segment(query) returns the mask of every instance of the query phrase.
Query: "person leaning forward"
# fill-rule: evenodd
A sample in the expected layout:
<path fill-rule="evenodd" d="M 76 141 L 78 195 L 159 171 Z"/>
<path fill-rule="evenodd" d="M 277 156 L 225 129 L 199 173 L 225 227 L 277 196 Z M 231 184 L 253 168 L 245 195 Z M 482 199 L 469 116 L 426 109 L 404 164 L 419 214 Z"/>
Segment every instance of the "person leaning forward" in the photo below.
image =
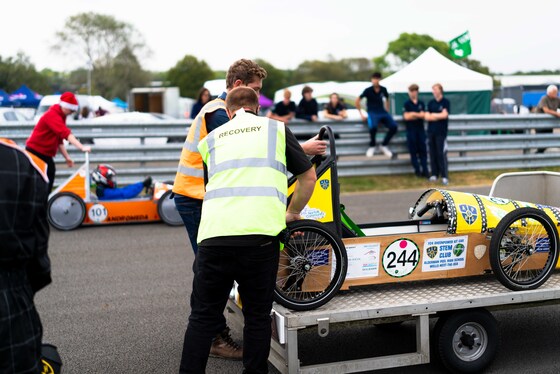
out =
<path fill-rule="evenodd" d="M 316 182 L 315 172 L 301 147 L 289 129 L 281 122 L 256 115 L 258 108 L 258 97 L 252 88 L 239 87 L 232 90 L 227 97 L 226 106 L 230 121 L 212 132 L 200 142 L 198 148 L 206 166 L 207 182 L 198 237 L 199 249 L 195 260 L 193 286 L 191 298 L 191 313 L 186 333 L 180 368 L 180 373 L 204 373 L 213 337 L 214 326 L 220 321 L 233 281 L 238 281 L 245 320 L 243 335 L 243 357 L 244 373 L 267 373 L 271 334 L 271 312 L 279 255 L 279 235 L 287 223 L 301 218 L 300 213 L 311 196 Z M 298 182 L 287 210 L 287 179 L 286 170 L 297 176 Z"/>

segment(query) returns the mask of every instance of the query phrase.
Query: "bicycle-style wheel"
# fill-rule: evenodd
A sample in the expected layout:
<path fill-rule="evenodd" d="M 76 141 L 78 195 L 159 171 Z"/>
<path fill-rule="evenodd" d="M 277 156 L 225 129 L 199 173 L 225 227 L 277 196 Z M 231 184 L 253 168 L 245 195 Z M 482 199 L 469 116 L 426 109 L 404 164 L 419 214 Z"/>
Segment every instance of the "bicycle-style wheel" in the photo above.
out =
<path fill-rule="evenodd" d="M 327 303 L 339 290 L 346 276 L 348 260 L 345 248 L 340 238 L 324 225 L 316 221 L 308 220 L 301 220 L 288 224 L 288 240 L 280 254 L 280 258 L 275 291 L 275 301 L 288 308 L 299 311 L 315 309 Z"/>
<path fill-rule="evenodd" d="M 558 260 L 558 232 L 551 218 L 543 211 L 533 208 L 521 208 L 508 213 L 498 224 L 491 240 L 490 247 L 490 261 L 493 272 L 504 286 L 512 290 L 525 290 L 537 288 L 547 280 L 553 271 Z"/>

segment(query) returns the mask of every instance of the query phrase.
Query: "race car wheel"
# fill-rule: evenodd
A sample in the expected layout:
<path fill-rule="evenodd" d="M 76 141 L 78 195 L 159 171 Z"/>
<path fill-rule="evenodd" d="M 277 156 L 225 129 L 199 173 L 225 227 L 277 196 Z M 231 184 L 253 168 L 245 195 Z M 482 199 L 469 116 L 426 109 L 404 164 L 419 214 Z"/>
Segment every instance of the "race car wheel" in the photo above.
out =
<path fill-rule="evenodd" d="M 336 235 L 323 224 L 313 220 L 298 220 L 287 225 L 284 248 L 280 253 L 280 259 L 274 296 L 276 302 L 288 308 L 300 311 L 313 309 L 321 306 L 328 302 L 339 290 L 346 276 L 348 260 L 345 248 L 340 238 Z"/>
<path fill-rule="evenodd" d="M 183 224 L 182 218 L 179 214 L 175 205 L 174 200 L 169 198 L 172 192 L 171 190 L 167 190 L 161 197 L 158 201 L 158 213 L 163 222 L 171 226 L 178 226 Z"/>
<path fill-rule="evenodd" d="M 58 230 L 68 231 L 76 228 L 81 225 L 85 217 L 86 211 L 85 203 L 82 198 L 75 194 L 70 192 L 62 192 L 53 196 L 48 202 L 47 215 L 49 223 Z"/>
<path fill-rule="evenodd" d="M 472 309 L 452 313 L 439 318 L 433 332 L 435 351 L 444 366 L 452 372 L 467 373 L 475 373 L 480 372 L 490 364 L 496 355 L 499 343 L 499 334 L 497 322 L 490 312 L 484 309 Z"/>
<path fill-rule="evenodd" d="M 493 272 L 504 286 L 514 291 L 521 290 L 535 289 L 542 285 L 550 276 L 558 260 L 558 232 L 551 218 L 543 211 L 533 208 L 520 208 L 509 213 L 499 222 L 492 237 L 490 245 L 490 262 Z"/>

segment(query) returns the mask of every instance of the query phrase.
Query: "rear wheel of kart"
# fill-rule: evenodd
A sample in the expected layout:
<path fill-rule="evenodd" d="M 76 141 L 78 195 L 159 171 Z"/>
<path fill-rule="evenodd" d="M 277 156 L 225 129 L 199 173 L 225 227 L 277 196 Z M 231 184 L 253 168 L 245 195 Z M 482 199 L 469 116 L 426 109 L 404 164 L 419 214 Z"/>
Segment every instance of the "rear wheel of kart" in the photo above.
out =
<path fill-rule="evenodd" d="M 280 258 L 275 291 L 274 293 L 275 301 L 288 308 L 301 311 L 317 308 L 328 302 L 339 290 L 346 276 L 348 260 L 344 245 L 340 239 L 325 225 L 316 221 L 308 220 L 299 220 L 288 224 L 286 237 L 289 238 L 280 254 Z"/>
<path fill-rule="evenodd" d="M 558 232 L 552 220 L 544 211 L 533 208 L 521 208 L 508 213 L 498 224 L 492 237 L 490 245 L 490 262 L 493 272 L 501 283 L 508 288 L 515 291 L 533 289 L 538 288 L 550 277 L 557 263 L 559 254 L 558 243 Z"/>
<path fill-rule="evenodd" d="M 158 201 L 157 206 L 158 213 L 163 222 L 171 226 L 179 226 L 183 224 L 182 219 L 178 212 L 173 199 L 169 199 L 172 192 L 171 190 L 167 190 L 161 197 Z"/>
<path fill-rule="evenodd" d="M 499 334 L 497 322 L 491 313 L 484 309 L 470 309 L 451 313 L 440 317 L 434 329 L 435 350 L 444 366 L 452 372 L 467 373 L 479 373 L 494 360 L 499 344 Z"/>
<path fill-rule="evenodd" d="M 75 194 L 70 192 L 62 192 L 53 196 L 48 202 L 47 215 L 49 223 L 57 229 L 65 231 L 72 230 L 81 225 L 85 217 L 86 211 L 85 203 L 82 198 Z"/>

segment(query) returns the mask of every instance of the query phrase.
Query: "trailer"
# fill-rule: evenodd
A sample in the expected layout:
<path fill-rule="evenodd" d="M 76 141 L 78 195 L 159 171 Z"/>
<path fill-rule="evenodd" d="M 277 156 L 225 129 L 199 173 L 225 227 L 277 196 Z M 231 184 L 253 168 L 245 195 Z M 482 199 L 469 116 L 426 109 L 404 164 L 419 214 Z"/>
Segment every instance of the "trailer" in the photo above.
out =
<path fill-rule="evenodd" d="M 560 274 L 556 273 L 539 289 L 524 291 L 512 291 L 504 287 L 492 276 L 475 277 L 411 283 L 379 285 L 339 292 L 330 302 L 319 308 L 307 311 L 294 311 L 277 304 L 273 305 L 273 318 L 277 333 L 272 337 L 269 361 L 282 373 L 347 373 L 377 370 L 430 363 L 430 358 L 436 356 L 450 371 L 468 373 L 479 372 L 494 360 L 500 341 L 498 326 L 491 312 L 497 310 L 534 307 L 560 303 Z M 316 329 L 318 340 L 329 335 L 330 330 L 339 325 L 367 323 L 375 324 L 396 323 L 413 319 L 416 325 L 416 351 L 391 355 L 369 357 L 308 365 L 299 359 L 300 336 L 304 329 Z M 241 309 L 234 299 L 229 299 L 227 310 L 228 324 L 234 328 L 239 328 L 244 323 Z M 438 318 L 434 328 L 430 333 L 429 318 Z M 314 349 L 314 346 L 301 346 L 301 349 Z"/>

